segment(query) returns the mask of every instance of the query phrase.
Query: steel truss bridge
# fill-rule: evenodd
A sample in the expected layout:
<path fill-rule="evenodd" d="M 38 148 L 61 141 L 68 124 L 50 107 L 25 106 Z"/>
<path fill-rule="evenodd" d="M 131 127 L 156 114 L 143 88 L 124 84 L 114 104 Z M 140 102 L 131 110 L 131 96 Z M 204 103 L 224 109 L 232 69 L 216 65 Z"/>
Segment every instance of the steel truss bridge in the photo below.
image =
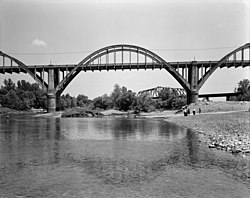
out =
<path fill-rule="evenodd" d="M 177 93 L 177 95 L 181 96 L 185 96 L 186 94 L 186 93 L 185 89 L 180 88 L 176 88 L 166 87 L 158 86 L 154 88 L 153 88 L 140 91 L 139 91 L 137 95 L 139 96 L 144 95 L 146 95 L 154 99 L 158 99 L 159 98 L 159 94 L 165 89 L 167 89 L 171 92 L 173 92 Z"/>
<path fill-rule="evenodd" d="M 168 62 L 153 52 L 144 48 L 138 46 L 122 44 L 105 47 L 90 54 L 77 64 L 43 65 L 26 65 L 20 60 L 1 51 L 0 52 L 0 73 L 27 73 L 47 92 L 48 102 L 48 111 L 51 112 L 55 111 L 57 101 L 64 90 L 73 79 L 82 71 L 86 72 L 89 71 L 96 72 L 94 71 L 125 70 L 146 70 L 163 69 L 170 73 L 179 83 L 183 88 L 186 91 L 188 103 L 196 102 L 198 99 L 198 93 L 200 89 L 206 81 L 214 72 L 218 68 L 245 67 L 250 66 L 250 43 L 248 43 L 227 54 L 218 61 L 192 61 L 172 62 Z"/>
<path fill-rule="evenodd" d="M 167 87 L 157 86 L 157 87 L 140 91 L 136 94 L 139 96 L 146 95 L 151 98 L 154 99 L 158 99 L 160 98 L 160 94 L 164 89 L 168 89 L 170 93 L 172 92 L 176 93 L 178 97 L 186 96 L 186 92 L 185 89 L 179 88 L 175 88 Z M 200 94 L 199 93 L 198 98 L 202 98 L 207 100 L 208 102 L 210 97 L 226 97 L 227 102 L 229 99 L 230 101 L 230 97 L 234 96 L 238 96 L 242 94 L 242 92 L 234 92 L 232 93 L 224 93 L 206 94 Z"/>

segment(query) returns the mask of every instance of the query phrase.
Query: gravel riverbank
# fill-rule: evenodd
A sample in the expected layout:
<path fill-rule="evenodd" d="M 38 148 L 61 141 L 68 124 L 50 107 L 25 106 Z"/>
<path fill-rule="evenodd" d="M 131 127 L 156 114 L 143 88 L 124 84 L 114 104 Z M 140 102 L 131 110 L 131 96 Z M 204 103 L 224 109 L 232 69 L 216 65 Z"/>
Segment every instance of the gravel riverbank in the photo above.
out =
<path fill-rule="evenodd" d="M 192 129 L 200 133 L 204 137 L 203 141 L 207 142 L 208 146 L 211 148 L 215 148 L 226 151 L 234 153 L 238 153 L 250 155 L 250 111 L 240 111 L 238 112 L 218 112 L 203 114 L 185 116 L 177 116 L 166 119 L 166 121 L 172 122 Z"/>

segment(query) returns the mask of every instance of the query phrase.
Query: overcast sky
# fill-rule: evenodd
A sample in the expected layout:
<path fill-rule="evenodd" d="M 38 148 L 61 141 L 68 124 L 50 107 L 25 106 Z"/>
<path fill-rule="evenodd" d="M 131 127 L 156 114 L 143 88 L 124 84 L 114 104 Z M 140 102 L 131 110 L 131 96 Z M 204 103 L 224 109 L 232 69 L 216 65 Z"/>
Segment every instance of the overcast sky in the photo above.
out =
<path fill-rule="evenodd" d="M 0 0 L 0 50 L 19 59 L 26 64 L 67 64 L 72 63 L 77 64 L 89 54 L 103 47 L 115 44 L 134 44 L 148 49 L 159 55 L 167 61 L 190 61 L 194 59 L 198 61 L 213 60 L 218 60 L 236 48 L 250 42 L 250 9 L 248 0 L 124 0 L 33 0 Z M 90 99 L 111 92 L 115 83 L 137 92 L 141 90 L 159 86 L 180 87 L 179 83 L 166 71 L 148 70 L 146 71 L 123 71 L 81 72 L 69 85 L 64 92 L 76 96 L 80 93 L 89 96 Z M 250 76 L 249 68 L 217 69 L 199 91 L 203 93 L 232 92 L 239 81 Z M 17 75 L 0 74 L 1 84 L 4 78 L 24 79 L 34 82 L 28 75 Z"/>

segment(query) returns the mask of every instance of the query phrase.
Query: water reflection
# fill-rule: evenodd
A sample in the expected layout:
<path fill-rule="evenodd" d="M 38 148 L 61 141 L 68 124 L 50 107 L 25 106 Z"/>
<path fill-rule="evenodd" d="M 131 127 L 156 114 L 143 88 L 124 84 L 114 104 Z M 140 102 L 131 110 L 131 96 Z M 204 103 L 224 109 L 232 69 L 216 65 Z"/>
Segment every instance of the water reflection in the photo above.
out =
<path fill-rule="evenodd" d="M 175 192 L 180 182 L 181 186 L 190 185 L 189 178 L 197 186 L 201 188 L 205 185 L 209 188 L 214 185 L 214 181 L 228 181 L 228 176 L 243 179 L 249 184 L 249 164 L 245 161 L 238 161 L 230 155 L 217 154 L 199 143 L 199 136 L 188 129 L 158 120 L 107 118 L 77 118 L 57 119 L 36 118 L 28 116 L 6 118 L 0 118 L 0 194 L 9 197 L 22 196 L 39 197 L 61 197 L 64 193 L 69 197 L 83 197 L 82 194 L 76 194 L 84 189 L 90 189 L 99 192 L 105 188 L 108 192 L 106 197 L 120 197 L 109 194 L 110 190 L 125 187 L 131 189 L 147 185 L 144 189 L 145 197 L 149 196 L 152 192 L 156 193 L 159 186 L 163 182 L 170 192 Z M 233 181 L 225 184 L 235 190 Z M 119 194 L 124 197 L 132 197 L 125 194 Z M 216 170 L 221 175 L 213 175 Z M 69 188 L 73 194 L 68 196 Z M 227 173 L 225 177 L 221 170 Z M 159 184 L 157 178 L 161 178 Z"/>
<path fill-rule="evenodd" d="M 61 120 L 60 118 L 56 118 L 54 119 L 46 119 L 46 138 L 49 139 L 53 139 L 58 140 L 63 139 L 63 136 L 61 134 Z"/>
<path fill-rule="evenodd" d="M 14 163 L 36 164 L 59 163 L 64 154 L 61 150 L 65 150 L 63 143 L 67 140 L 106 140 L 139 141 L 167 141 L 172 142 L 176 140 L 185 138 L 187 130 L 158 120 L 132 119 L 115 119 L 111 118 L 103 119 L 62 119 L 58 118 L 52 119 L 44 119 L 27 116 L 23 116 L 21 117 L 12 117 L 9 119 L 1 119 L 0 124 L 1 129 L 0 138 L 1 142 L 0 143 L 0 163 Z M 128 143 L 122 143 L 113 142 L 112 145 L 113 154 L 118 158 L 123 153 L 128 153 Z M 140 154 L 141 150 L 138 150 L 138 157 Z"/>
<path fill-rule="evenodd" d="M 44 119 L 34 118 L 27 116 L 23 116 L 21 117 L 12 117 L 8 119 L 1 118 L 0 125 L 0 141 L 0 164 L 5 163 L 28 165 L 31 164 L 52 163 L 58 163 L 60 154 L 60 141 L 58 141 L 64 137 L 61 136 L 60 119 Z"/>
<path fill-rule="evenodd" d="M 191 164 L 195 164 L 198 160 L 198 153 L 199 147 L 198 138 L 197 134 L 196 134 L 189 129 L 188 131 L 187 129 L 187 133 L 186 137 L 187 141 L 188 153 L 189 159 Z"/>
<path fill-rule="evenodd" d="M 94 118 L 83 119 L 75 118 L 68 118 L 66 119 L 62 119 L 61 130 L 64 131 L 64 136 L 68 139 L 82 139 L 105 140 L 113 140 L 147 140 L 151 141 L 158 140 L 172 141 L 176 139 L 180 139 L 186 136 L 186 128 L 181 128 L 173 124 L 168 124 L 164 122 L 157 120 L 135 119 L 106 118 Z"/>

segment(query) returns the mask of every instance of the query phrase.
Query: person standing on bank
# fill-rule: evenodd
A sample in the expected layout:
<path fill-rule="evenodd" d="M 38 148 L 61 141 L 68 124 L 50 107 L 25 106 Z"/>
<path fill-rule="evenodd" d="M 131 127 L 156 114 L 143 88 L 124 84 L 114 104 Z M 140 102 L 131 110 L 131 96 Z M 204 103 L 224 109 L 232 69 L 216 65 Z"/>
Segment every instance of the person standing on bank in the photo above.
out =
<path fill-rule="evenodd" d="M 187 109 L 184 109 L 184 116 L 187 116 Z"/>
<path fill-rule="evenodd" d="M 193 110 L 193 115 L 195 115 L 195 107 Z"/>
<path fill-rule="evenodd" d="M 201 114 L 201 108 L 199 108 L 199 114 Z"/>

